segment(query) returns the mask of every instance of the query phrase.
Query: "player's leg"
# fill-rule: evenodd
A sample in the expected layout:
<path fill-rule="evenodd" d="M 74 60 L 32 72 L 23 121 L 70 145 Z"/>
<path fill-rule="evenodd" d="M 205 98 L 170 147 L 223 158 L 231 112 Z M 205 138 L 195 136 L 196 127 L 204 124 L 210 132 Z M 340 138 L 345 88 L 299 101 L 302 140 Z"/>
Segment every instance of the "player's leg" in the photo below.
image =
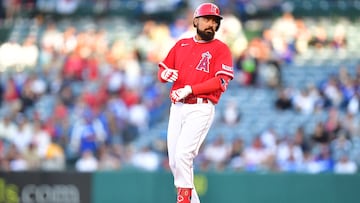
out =
<path fill-rule="evenodd" d="M 200 203 L 200 200 L 196 191 L 195 186 L 192 190 L 192 192 L 191 203 Z"/>
<path fill-rule="evenodd" d="M 179 103 L 175 104 L 172 104 L 170 108 L 170 112 L 168 125 L 167 136 L 167 145 L 168 151 L 169 165 L 172 172 L 174 175 L 176 166 L 175 159 L 175 153 L 177 140 L 180 134 L 182 121 L 181 120 L 181 108 L 183 104 Z"/>
<path fill-rule="evenodd" d="M 176 166 L 176 172 L 174 175 L 175 186 L 178 188 L 194 188 L 193 177 L 193 161 L 197 154 L 210 128 L 214 118 L 215 110 L 214 105 L 210 104 L 202 104 L 200 105 L 184 105 L 182 111 L 184 117 L 180 135 L 177 141 L 175 154 Z"/>

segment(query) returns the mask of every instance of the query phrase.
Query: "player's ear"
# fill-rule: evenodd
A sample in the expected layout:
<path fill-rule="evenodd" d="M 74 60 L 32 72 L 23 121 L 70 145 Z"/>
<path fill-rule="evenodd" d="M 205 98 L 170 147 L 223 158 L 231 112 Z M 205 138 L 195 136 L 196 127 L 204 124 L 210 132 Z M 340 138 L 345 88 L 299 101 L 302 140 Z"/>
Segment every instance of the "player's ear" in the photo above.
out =
<path fill-rule="evenodd" d="M 196 29 L 198 22 L 198 18 L 194 18 L 193 21 L 193 27 L 195 27 Z"/>

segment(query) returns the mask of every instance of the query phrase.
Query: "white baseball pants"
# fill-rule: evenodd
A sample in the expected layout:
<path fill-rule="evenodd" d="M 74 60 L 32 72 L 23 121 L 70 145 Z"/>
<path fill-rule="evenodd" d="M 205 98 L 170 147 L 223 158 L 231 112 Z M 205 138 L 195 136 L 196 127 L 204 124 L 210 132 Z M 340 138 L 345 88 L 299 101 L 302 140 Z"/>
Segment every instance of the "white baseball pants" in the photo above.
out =
<path fill-rule="evenodd" d="M 176 188 L 193 188 L 192 193 L 192 198 L 191 203 L 199 203 L 200 201 L 195 189 L 194 182 L 193 160 L 197 155 L 200 148 L 213 122 L 215 113 L 215 105 L 211 103 L 193 104 L 173 103 L 170 108 L 170 112 L 168 128 L 167 139 L 169 163 L 174 179 L 174 184 Z"/>

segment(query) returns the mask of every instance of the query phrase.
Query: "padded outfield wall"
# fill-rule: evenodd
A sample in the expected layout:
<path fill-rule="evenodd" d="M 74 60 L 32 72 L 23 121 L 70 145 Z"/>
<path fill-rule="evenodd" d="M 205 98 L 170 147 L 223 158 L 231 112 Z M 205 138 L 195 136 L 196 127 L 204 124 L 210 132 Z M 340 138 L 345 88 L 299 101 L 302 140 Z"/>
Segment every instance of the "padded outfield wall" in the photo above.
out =
<path fill-rule="evenodd" d="M 360 175 L 345 175 L 323 174 L 314 175 L 306 174 L 284 174 L 228 173 L 206 173 L 195 175 L 196 186 L 202 202 L 207 203 L 360 203 Z M 175 202 L 176 196 L 175 190 L 172 184 L 172 178 L 170 174 L 166 173 L 150 173 L 128 172 L 118 173 L 114 172 L 112 173 L 96 173 L 93 182 L 94 189 L 93 197 L 94 203 L 170 203 Z"/>
<path fill-rule="evenodd" d="M 175 203 L 176 193 L 171 174 L 164 172 L 149 173 L 129 170 L 130 171 L 86 173 L 62 172 L 54 173 L 34 172 L 0 173 L 0 203 L 17 203 L 22 202 L 35 203 Z M 269 174 L 247 173 L 204 173 L 195 175 L 196 187 L 203 203 L 360 203 L 360 174 L 348 175 L 320 174 L 316 175 L 302 174 Z"/>

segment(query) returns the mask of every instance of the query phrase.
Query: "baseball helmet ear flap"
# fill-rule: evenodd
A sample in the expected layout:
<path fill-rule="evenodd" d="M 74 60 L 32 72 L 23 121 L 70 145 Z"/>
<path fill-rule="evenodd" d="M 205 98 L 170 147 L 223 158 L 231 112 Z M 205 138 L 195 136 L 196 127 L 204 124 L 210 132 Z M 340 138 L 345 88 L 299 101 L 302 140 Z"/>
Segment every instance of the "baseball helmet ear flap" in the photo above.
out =
<path fill-rule="evenodd" d="M 221 23 L 221 19 L 219 18 L 218 17 L 216 21 L 217 23 L 216 31 L 218 31 Z"/>

